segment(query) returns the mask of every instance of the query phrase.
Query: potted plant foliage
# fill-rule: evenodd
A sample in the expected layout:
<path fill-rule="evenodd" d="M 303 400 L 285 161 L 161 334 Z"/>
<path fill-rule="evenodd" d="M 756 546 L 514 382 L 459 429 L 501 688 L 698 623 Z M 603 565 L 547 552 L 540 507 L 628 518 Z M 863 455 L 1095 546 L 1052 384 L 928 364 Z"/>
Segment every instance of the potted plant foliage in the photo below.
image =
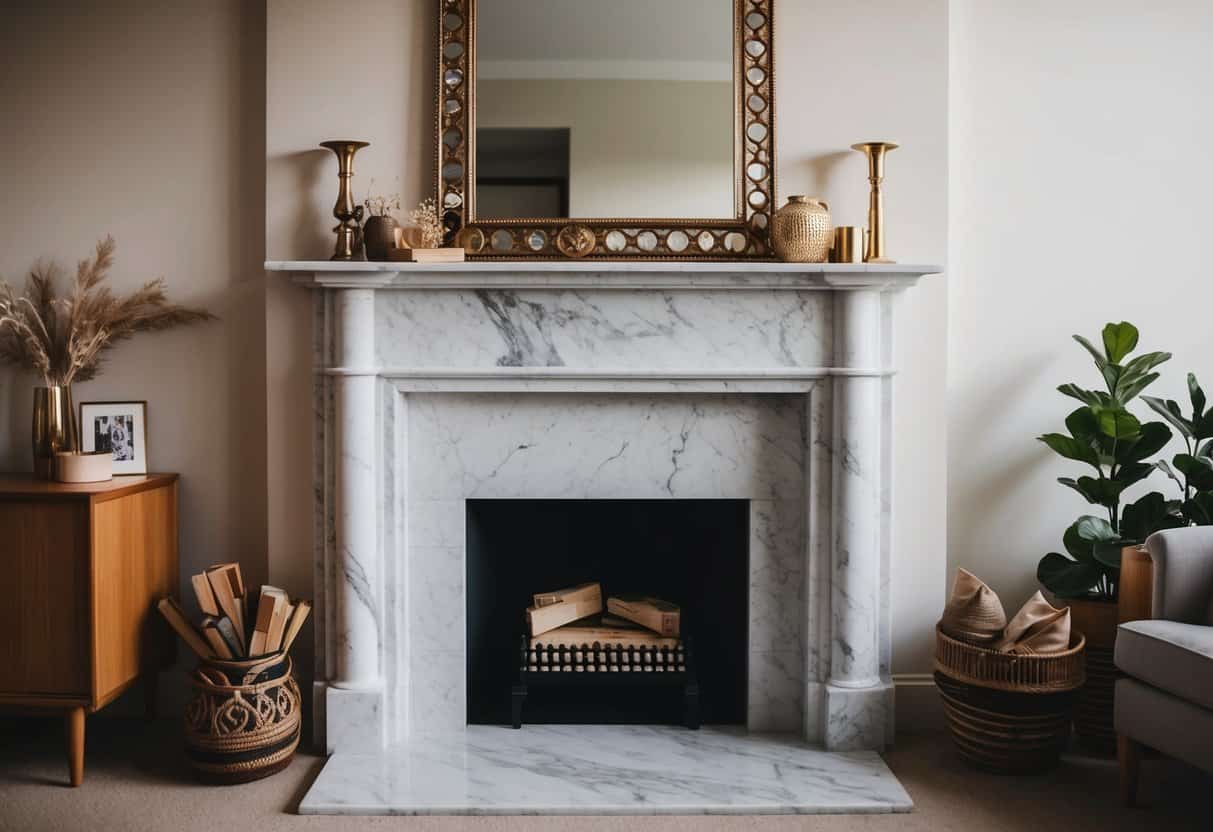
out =
<path fill-rule="evenodd" d="M 1060 477 L 1059 482 L 1077 492 L 1101 513 L 1081 516 L 1064 531 L 1062 542 L 1066 553 L 1050 552 L 1038 564 L 1037 578 L 1047 590 L 1070 605 L 1073 625 L 1087 637 L 1087 685 L 1079 699 L 1074 725 L 1086 745 L 1107 751 L 1114 742 L 1111 719 L 1114 670 L 1112 654 L 1119 617 L 1118 608 L 1122 552 L 1140 546 L 1154 531 L 1188 524 L 1180 501 L 1170 500 L 1153 490 L 1122 507 L 1123 492 L 1148 477 L 1158 467 L 1149 460 L 1169 443 L 1173 433 L 1164 422 L 1141 422 L 1127 406 L 1160 376 L 1154 369 L 1172 356 L 1165 352 L 1148 352 L 1130 358 L 1138 343 L 1139 332 L 1130 322 L 1108 323 L 1102 331 L 1102 349 L 1077 334 L 1073 338 L 1092 355 L 1105 389 L 1087 389 L 1075 384 L 1063 384 L 1058 391 L 1082 403 L 1065 418 L 1066 433 L 1048 433 L 1038 438 L 1058 454 L 1092 469 L 1078 477 Z M 1177 467 L 1198 472 L 1197 447 Z M 1170 403 L 1162 403 L 1163 409 L 1175 419 L 1188 421 L 1172 412 Z M 1196 510 L 1208 505 L 1200 501 L 1192 506 Z"/>
<path fill-rule="evenodd" d="M 1178 502 L 1178 511 L 1185 525 L 1213 525 L 1213 408 L 1207 408 L 1206 397 L 1194 374 L 1188 373 L 1187 383 L 1192 411 L 1190 416 L 1184 416 L 1180 405 L 1175 401 L 1143 396 L 1143 400 L 1178 431 L 1186 446 L 1186 452 L 1175 455 L 1171 462 L 1159 461 L 1156 466 L 1170 477 L 1179 487 L 1181 498 Z"/>

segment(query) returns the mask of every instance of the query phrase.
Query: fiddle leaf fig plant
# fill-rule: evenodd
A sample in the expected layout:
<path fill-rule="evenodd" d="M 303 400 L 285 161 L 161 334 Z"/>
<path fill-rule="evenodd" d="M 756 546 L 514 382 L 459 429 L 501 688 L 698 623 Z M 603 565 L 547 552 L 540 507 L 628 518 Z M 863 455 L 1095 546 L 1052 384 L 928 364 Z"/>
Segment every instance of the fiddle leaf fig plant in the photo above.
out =
<path fill-rule="evenodd" d="M 1116 597 L 1122 547 L 1141 542 L 1155 530 L 1185 524 L 1178 503 L 1167 501 L 1159 492 L 1151 492 L 1121 509 L 1121 496 L 1126 489 L 1148 477 L 1157 467 L 1147 460 L 1165 447 L 1172 437 L 1172 430 L 1163 422 L 1141 422 L 1126 407 L 1160 376 L 1154 369 L 1172 356 L 1165 352 L 1148 352 L 1129 358 L 1138 345 L 1139 331 L 1130 322 L 1108 323 L 1102 331 L 1102 349 L 1078 334 L 1072 337 L 1091 354 L 1106 389 L 1087 389 L 1072 383 L 1059 386 L 1057 391 L 1082 403 L 1064 419 L 1067 433 L 1048 433 L 1037 438 L 1060 456 L 1091 467 L 1092 473 L 1057 480 L 1078 493 L 1089 503 L 1106 511 L 1107 519 L 1089 514 L 1079 518 L 1063 534 L 1064 553 L 1050 552 L 1038 563 L 1037 580 L 1057 596 L 1072 598 L 1092 595 L 1109 601 Z M 1175 465 L 1195 468 L 1186 460 Z"/>
<path fill-rule="evenodd" d="M 1177 401 L 1144 396 L 1142 400 L 1177 429 L 1185 444 L 1186 452 L 1175 455 L 1169 464 L 1163 460 L 1154 464 L 1178 485 L 1181 493 L 1180 513 L 1186 524 L 1213 525 L 1213 408 L 1207 408 L 1206 396 L 1194 374 L 1190 373 L 1186 376 L 1192 415 L 1186 417 Z"/>

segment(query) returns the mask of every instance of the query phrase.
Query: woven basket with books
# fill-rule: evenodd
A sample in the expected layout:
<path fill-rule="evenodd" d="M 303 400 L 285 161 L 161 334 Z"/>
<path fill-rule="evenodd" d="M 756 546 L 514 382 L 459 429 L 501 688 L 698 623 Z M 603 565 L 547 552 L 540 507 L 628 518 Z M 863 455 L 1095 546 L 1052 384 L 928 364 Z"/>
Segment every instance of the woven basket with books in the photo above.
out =
<path fill-rule="evenodd" d="M 1000 773 L 1037 773 L 1056 762 L 1068 740 L 1076 690 L 1084 683 L 1084 635 L 1070 629 L 1068 608 L 1054 609 L 1037 592 L 1009 623 L 996 595 L 972 575 L 960 569 L 951 599 L 936 629 L 935 678 L 955 746 L 964 758 L 979 768 Z"/>

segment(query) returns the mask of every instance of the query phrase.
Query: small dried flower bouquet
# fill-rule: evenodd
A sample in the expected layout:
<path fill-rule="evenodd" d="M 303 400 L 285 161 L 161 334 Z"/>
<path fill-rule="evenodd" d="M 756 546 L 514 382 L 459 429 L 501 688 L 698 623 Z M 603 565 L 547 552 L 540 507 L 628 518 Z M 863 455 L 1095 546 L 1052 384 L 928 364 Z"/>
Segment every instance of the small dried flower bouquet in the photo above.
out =
<path fill-rule="evenodd" d="M 464 249 L 457 247 L 443 247 L 445 231 L 437 205 L 433 197 L 423 201 L 408 213 L 407 220 L 410 228 L 401 230 L 409 232 L 411 247 L 402 251 L 400 259 L 406 259 L 415 262 L 443 263 L 464 261 Z"/>

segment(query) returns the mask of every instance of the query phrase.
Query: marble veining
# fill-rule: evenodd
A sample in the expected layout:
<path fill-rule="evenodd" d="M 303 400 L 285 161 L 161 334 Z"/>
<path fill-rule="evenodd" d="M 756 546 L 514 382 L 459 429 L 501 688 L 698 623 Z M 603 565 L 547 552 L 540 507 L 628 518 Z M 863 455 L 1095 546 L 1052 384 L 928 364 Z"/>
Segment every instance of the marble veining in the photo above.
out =
<path fill-rule="evenodd" d="M 642 366 L 654 368 L 805 367 L 821 365 L 828 353 L 831 307 L 828 297 L 819 292 L 734 291 L 730 292 L 659 291 L 623 294 L 612 291 L 524 291 L 480 289 L 382 293 L 376 308 L 377 352 L 380 363 L 420 367 L 566 367 L 588 368 Z"/>
<path fill-rule="evenodd" d="M 417 739 L 375 755 L 342 751 L 332 756 L 299 807 L 301 814 L 745 814 L 882 813 L 910 811 L 911 799 L 876 752 L 828 753 L 806 746 L 796 737 L 707 727 L 697 731 L 655 726 L 528 726 L 522 730 L 487 726 L 470 726 L 459 737 Z"/>

